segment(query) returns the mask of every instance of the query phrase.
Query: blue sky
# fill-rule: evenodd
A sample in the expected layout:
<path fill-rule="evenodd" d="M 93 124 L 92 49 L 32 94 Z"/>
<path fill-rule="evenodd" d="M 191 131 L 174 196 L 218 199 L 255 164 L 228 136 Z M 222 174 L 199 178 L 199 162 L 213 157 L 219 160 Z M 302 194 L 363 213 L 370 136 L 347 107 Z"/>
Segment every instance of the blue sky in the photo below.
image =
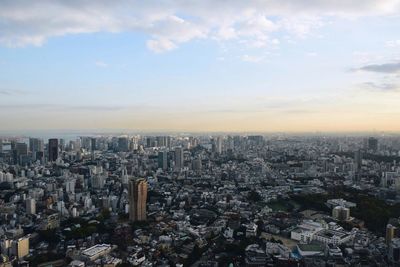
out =
<path fill-rule="evenodd" d="M 7 130 L 33 129 L 117 129 L 208 131 L 399 131 L 400 101 L 400 6 L 399 1 L 343 1 L 332 4 L 327 1 L 218 1 L 165 1 L 162 5 L 156 1 L 73 1 L 6 1 L 2 2 L 0 12 L 0 129 Z"/>

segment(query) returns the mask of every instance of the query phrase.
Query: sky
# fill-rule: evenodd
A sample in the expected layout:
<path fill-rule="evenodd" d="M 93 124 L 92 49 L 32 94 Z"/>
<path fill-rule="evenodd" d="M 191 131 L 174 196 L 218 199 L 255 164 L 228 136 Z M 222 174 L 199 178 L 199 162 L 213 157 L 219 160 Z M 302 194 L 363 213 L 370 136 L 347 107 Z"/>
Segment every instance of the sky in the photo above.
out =
<path fill-rule="evenodd" d="M 215 131 L 304 132 L 377 131 L 400 132 L 400 0 L 262 0 L 145 0 L 96 1 L 82 0 L 0 0 L 0 130 L 95 129 L 128 129 L 146 131 Z"/>

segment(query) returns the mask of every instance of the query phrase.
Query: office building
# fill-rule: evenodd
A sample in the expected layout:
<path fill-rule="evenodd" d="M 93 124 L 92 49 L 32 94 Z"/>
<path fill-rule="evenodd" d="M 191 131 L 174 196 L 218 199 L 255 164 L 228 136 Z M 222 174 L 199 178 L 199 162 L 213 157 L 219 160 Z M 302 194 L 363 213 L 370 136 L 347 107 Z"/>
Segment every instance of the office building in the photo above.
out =
<path fill-rule="evenodd" d="M 354 152 L 354 177 L 353 181 L 356 183 L 360 181 L 361 180 L 361 176 L 362 158 L 362 152 L 360 149 Z"/>
<path fill-rule="evenodd" d="M 355 171 L 360 171 L 362 166 L 362 152 L 361 150 L 357 150 L 356 152 L 355 150 L 354 157 L 354 163 Z"/>
<path fill-rule="evenodd" d="M 14 163 L 22 165 L 25 165 L 28 161 L 28 157 L 27 159 L 28 153 L 28 146 L 26 143 L 20 142 L 13 142 L 12 141 L 11 146 L 13 157 Z"/>
<path fill-rule="evenodd" d="M 104 187 L 105 181 L 106 178 L 104 176 L 100 174 L 96 174 L 91 177 L 91 185 L 93 189 L 102 189 Z"/>
<path fill-rule="evenodd" d="M 36 138 L 29 138 L 29 151 L 31 152 L 33 160 L 37 160 L 42 158 L 40 157 L 42 153 L 38 153 L 44 151 L 44 142 L 42 139 Z"/>
<path fill-rule="evenodd" d="M 342 206 L 336 206 L 332 211 L 332 217 L 337 220 L 342 221 L 348 221 L 350 217 L 350 209 Z"/>
<path fill-rule="evenodd" d="M 82 251 L 82 253 L 81 253 L 84 259 L 88 260 L 93 261 L 108 254 L 112 251 L 112 246 L 108 244 L 97 244 L 93 246 Z"/>
<path fill-rule="evenodd" d="M 91 137 L 87 137 L 83 136 L 85 137 L 80 137 L 80 141 L 81 147 L 87 150 L 90 150 L 91 148 Z"/>
<path fill-rule="evenodd" d="M 26 202 L 26 210 L 27 214 L 36 214 L 36 200 L 32 198 L 27 198 L 25 204 Z"/>
<path fill-rule="evenodd" d="M 397 264 L 400 264 L 400 238 L 395 238 L 393 239 L 392 239 L 389 245 L 388 257 L 391 263 L 396 264 L 393 266 L 400 266 Z"/>
<path fill-rule="evenodd" d="M 25 236 L 16 240 L 14 240 L 12 245 L 13 253 L 18 259 L 22 259 L 23 258 L 29 254 L 29 236 Z"/>
<path fill-rule="evenodd" d="M 176 147 L 175 150 L 175 169 L 177 170 L 181 170 L 184 166 L 184 157 L 183 148 L 179 147 Z"/>
<path fill-rule="evenodd" d="M 129 150 L 129 139 L 126 137 L 119 137 L 118 140 L 118 151 L 123 152 L 128 152 Z"/>
<path fill-rule="evenodd" d="M 59 139 L 59 145 L 60 151 L 64 151 L 65 149 L 65 139 Z"/>
<path fill-rule="evenodd" d="M 201 172 L 202 166 L 202 161 L 200 157 L 196 158 L 192 161 L 192 169 L 197 172 Z"/>
<path fill-rule="evenodd" d="M 128 188 L 129 194 L 129 217 L 130 221 L 146 221 L 146 213 L 147 191 L 147 181 L 142 178 L 137 179 L 130 179 Z"/>
<path fill-rule="evenodd" d="M 222 152 L 222 144 L 223 140 L 221 136 L 219 136 L 215 138 L 214 137 L 212 149 L 214 153 L 221 154 Z"/>
<path fill-rule="evenodd" d="M 76 181 L 75 179 L 67 179 L 65 182 L 65 189 L 67 193 L 75 194 L 73 193 L 75 193 L 75 189 Z"/>
<path fill-rule="evenodd" d="M 95 156 L 94 153 L 96 149 L 96 140 L 95 138 L 91 138 L 91 160 L 94 160 Z"/>
<path fill-rule="evenodd" d="M 369 138 L 368 139 L 368 150 L 374 152 L 376 152 L 378 149 L 378 139 L 374 138 L 375 137 L 371 137 Z"/>
<path fill-rule="evenodd" d="M 389 245 L 392 239 L 397 237 L 399 232 L 399 230 L 397 226 L 390 223 L 386 225 L 386 234 L 385 236 L 386 244 Z"/>
<path fill-rule="evenodd" d="M 259 135 L 250 135 L 252 136 L 248 136 L 248 140 L 254 145 L 262 145 L 264 142 L 264 137 Z"/>
<path fill-rule="evenodd" d="M 57 160 L 58 156 L 58 139 L 49 139 L 48 146 L 48 161 L 52 162 Z"/>
<path fill-rule="evenodd" d="M 158 154 L 158 167 L 164 170 L 168 169 L 168 152 L 166 151 L 160 151 Z"/>

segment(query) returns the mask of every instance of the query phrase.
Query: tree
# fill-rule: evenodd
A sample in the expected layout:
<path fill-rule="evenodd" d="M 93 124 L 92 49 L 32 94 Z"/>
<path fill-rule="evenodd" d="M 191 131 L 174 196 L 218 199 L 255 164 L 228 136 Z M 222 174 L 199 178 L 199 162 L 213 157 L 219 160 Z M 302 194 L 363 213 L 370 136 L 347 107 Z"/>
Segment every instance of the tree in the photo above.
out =
<path fill-rule="evenodd" d="M 248 197 L 248 200 L 252 202 L 256 202 L 261 201 L 262 198 L 261 198 L 260 194 L 256 191 L 255 190 L 251 190 L 248 194 L 247 199 Z"/>

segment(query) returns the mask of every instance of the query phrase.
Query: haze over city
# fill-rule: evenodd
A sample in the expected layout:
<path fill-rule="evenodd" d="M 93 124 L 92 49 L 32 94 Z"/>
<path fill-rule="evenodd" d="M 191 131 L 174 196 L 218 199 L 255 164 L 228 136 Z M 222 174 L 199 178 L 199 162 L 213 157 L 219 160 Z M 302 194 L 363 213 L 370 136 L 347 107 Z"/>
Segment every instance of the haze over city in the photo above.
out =
<path fill-rule="evenodd" d="M 131 129 L 145 131 L 272 131 L 303 132 L 400 131 L 399 78 L 400 65 L 399 0 L 369 1 L 288 1 L 140 1 L 4 1 L 0 2 L 0 130 L 7 131 L 63 129 Z"/>
<path fill-rule="evenodd" d="M 400 261 L 400 0 L 57 0 L 0 0 L 0 267 L 331 267 L 399 267 Z"/>

